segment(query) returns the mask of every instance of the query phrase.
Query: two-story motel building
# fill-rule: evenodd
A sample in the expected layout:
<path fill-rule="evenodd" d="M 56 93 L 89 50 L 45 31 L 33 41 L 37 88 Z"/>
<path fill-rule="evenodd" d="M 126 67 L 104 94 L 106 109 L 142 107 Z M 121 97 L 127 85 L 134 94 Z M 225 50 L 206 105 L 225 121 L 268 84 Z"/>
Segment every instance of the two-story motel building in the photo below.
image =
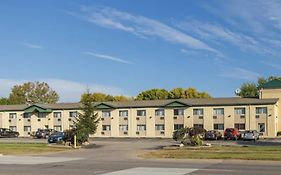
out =
<path fill-rule="evenodd" d="M 228 98 L 194 99 L 181 99 L 163 100 L 141 101 L 115 102 L 105 102 L 95 103 L 95 109 L 101 119 L 95 137 L 147 137 L 151 138 L 156 137 L 171 137 L 174 130 L 184 127 L 201 127 L 207 130 L 217 130 L 222 131 L 226 128 L 237 128 L 240 130 L 258 130 L 265 137 L 274 137 L 281 128 L 281 81 L 274 80 L 264 85 L 263 89 L 260 90 L 260 98 L 238 98 L 240 97 Z M 51 128 L 60 131 L 73 128 L 75 119 L 78 113 L 81 113 L 81 103 L 60 103 L 56 104 L 13 105 L 0 105 L 0 128 L 9 128 L 19 132 L 21 136 L 28 136 L 39 128 Z"/>

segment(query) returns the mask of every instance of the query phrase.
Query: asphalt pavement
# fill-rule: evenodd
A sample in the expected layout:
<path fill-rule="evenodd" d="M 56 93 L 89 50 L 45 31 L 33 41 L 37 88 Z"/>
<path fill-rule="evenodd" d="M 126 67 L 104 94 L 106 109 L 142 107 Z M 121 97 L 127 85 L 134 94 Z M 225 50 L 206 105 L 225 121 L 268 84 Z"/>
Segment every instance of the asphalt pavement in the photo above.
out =
<path fill-rule="evenodd" d="M 144 159 L 137 156 L 143 153 L 157 149 L 158 149 L 162 146 L 172 145 L 176 143 L 169 139 L 94 139 L 92 141 L 93 145 L 86 149 L 82 149 L 60 153 L 36 156 L 39 161 L 38 162 L 32 157 L 25 156 L 13 157 L 18 160 L 14 162 L 5 163 L 5 156 L 0 156 L 0 174 L 7 175 L 17 174 L 24 175 L 36 175 L 40 174 L 45 175 L 56 174 L 65 175 L 74 174 L 93 175 L 97 174 L 112 175 L 125 175 L 129 174 L 136 175 L 142 174 L 153 175 L 182 175 L 186 174 L 199 175 L 251 175 L 281 175 L 281 162 L 277 161 L 262 161 L 228 160 L 196 160 L 148 159 Z M 281 143 L 277 140 L 271 140 L 270 143 L 279 144 Z M 24 162 L 30 162 L 30 158 L 33 160 L 33 164 L 25 164 Z M 224 141 L 213 141 L 213 144 L 217 144 Z M 239 144 L 241 143 L 229 141 L 226 143 Z M 55 161 L 53 162 L 43 161 L 44 159 Z M 265 141 L 260 141 L 262 147 Z M 21 164 L 15 164 L 18 162 L 22 162 Z M 2 144 L 4 140 L 0 139 Z M 254 142 L 247 142 L 251 144 Z"/>

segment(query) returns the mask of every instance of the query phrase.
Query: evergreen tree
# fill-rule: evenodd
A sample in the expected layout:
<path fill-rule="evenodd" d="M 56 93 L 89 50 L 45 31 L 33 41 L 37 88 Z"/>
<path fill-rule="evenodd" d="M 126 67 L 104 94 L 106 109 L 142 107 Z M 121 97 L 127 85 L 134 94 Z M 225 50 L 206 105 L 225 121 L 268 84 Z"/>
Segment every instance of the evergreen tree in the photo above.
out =
<path fill-rule="evenodd" d="M 98 124 L 100 119 L 97 114 L 94 110 L 94 104 L 91 97 L 91 94 L 88 92 L 83 95 L 83 99 L 81 100 L 82 106 L 82 113 L 78 115 L 76 124 L 76 128 L 75 132 L 77 136 L 77 140 L 80 142 L 86 142 L 88 139 L 90 134 L 95 134 L 97 130 Z"/>

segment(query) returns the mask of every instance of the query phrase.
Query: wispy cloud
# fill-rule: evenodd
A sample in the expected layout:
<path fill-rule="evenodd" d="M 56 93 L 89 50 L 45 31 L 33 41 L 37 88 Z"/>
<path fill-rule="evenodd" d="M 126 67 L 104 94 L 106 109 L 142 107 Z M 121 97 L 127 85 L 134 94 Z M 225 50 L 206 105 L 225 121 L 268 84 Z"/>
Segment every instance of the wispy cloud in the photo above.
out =
<path fill-rule="evenodd" d="M 265 65 L 269 66 L 278 70 L 281 70 L 281 64 L 276 64 L 263 61 L 261 63 Z"/>
<path fill-rule="evenodd" d="M 113 61 L 126 64 L 132 64 L 132 63 L 123 59 L 108 55 L 102 54 L 91 52 L 83 52 L 83 54 L 92 56 L 102 59 L 110 60 Z"/>
<path fill-rule="evenodd" d="M 195 38 L 172 27 L 157 20 L 141 16 L 134 15 L 126 12 L 119 11 L 115 9 L 107 7 L 93 7 L 95 8 L 90 7 L 82 6 L 79 13 L 68 12 L 67 14 L 74 15 L 96 25 L 108 28 L 120 30 L 131 33 L 143 38 L 149 38 L 153 37 L 160 38 L 166 41 L 183 45 L 189 48 L 202 50 L 211 52 L 217 54 L 218 56 L 222 56 L 222 53 L 215 49 L 209 46 L 205 43 Z"/>
<path fill-rule="evenodd" d="M 22 43 L 22 45 L 28 47 L 28 48 L 37 49 L 43 49 L 43 46 L 39 45 L 26 42 Z"/>
<path fill-rule="evenodd" d="M 249 49 L 258 53 L 261 53 L 268 52 L 268 50 L 262 46 L 260 42 L 254 38 L 250 36 L 237 32 L 235 32 L 223 26 L 214 23 L 198 21 L 196 20 L 186 20 L 184 21 L 179 23 L 178 26 L 182 29 L 186 31 L 191 32 L 197 35 L 201 38 L 210 42 L 214 42 L 216 44 L 221 44 L 221 42 L 226 42 L 235 46 L 241 49 L 241 50 L 248 51 Z"/>
<path fill-rule="evenodd" d="M 91 83 L 84 83 L 66 80 L 58 79 L 41 79 L 36 81 L 45 82 L 49 84 L 51 88 L 57 92 L 59 94 L 61 103 L 62 102 L 76 102 L 80 100 L 81 94 L 85 92 L 88 89 L 93 92 L 100 92 L 115 95 L 127 95 L 129 94 L 124 94 L 124 92 L 119 88 L 112 86 L 108 86 Z M 26 80 L 8 79 L 0 79 L 0 97 L 6 97 L 9 95 L 11 88 L 15 85 L 21 84 L 25 82 L 31 81 L 35 81 L 35 80 Z"/>
<path fill-rule="evenodd" d="M 237 79 L 241 79 L 253 81 L 257 79 L 259 76 L 260 78 L 260 74 L 243 68 L 237 67 L 233 67 L 235 68 L 223 68 L 222 73 L 218 75 L 222 77 L 224 77 Z"/>

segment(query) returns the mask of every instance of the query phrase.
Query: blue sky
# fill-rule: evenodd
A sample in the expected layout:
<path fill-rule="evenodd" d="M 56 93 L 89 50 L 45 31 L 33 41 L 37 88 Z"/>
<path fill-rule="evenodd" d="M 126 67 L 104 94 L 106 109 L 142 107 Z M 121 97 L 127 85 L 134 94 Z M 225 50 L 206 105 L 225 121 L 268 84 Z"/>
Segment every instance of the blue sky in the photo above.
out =
<path fill-rule="evenodd" d="M 281 70 L 281 2 L 270 0 L 264 1 L 260 0 L 254 1 L 239 0 L 233 1 L 205 1 L 201 0 L 191 1 L 180 0 L 174 1 L 123 0 L 119 1 L 102 0 L 98 1 L 72 1 L 66 0 L 32 1 L 0 0 L 0 58 L 1 62 L 0 75 L 0 96 L 8 96 L 10 88 L 14 85 L 27 81 L 45 81 L 61 95 L 61 102 L 78 101 L 81 93 L 88 87 L 91 91 L 109 93 L 115 95 L 124 95 L 135 96 L 141 91 L 153 88 L 160 88 L 171 89 L 175 87 L 194 87 L 201 91 L 206 91 L 215 97 L 233 96 L 235 89 L 239 87 L 241 83 L 256 81 L 257 77 L 273 75 L 280 76 Z"/>

